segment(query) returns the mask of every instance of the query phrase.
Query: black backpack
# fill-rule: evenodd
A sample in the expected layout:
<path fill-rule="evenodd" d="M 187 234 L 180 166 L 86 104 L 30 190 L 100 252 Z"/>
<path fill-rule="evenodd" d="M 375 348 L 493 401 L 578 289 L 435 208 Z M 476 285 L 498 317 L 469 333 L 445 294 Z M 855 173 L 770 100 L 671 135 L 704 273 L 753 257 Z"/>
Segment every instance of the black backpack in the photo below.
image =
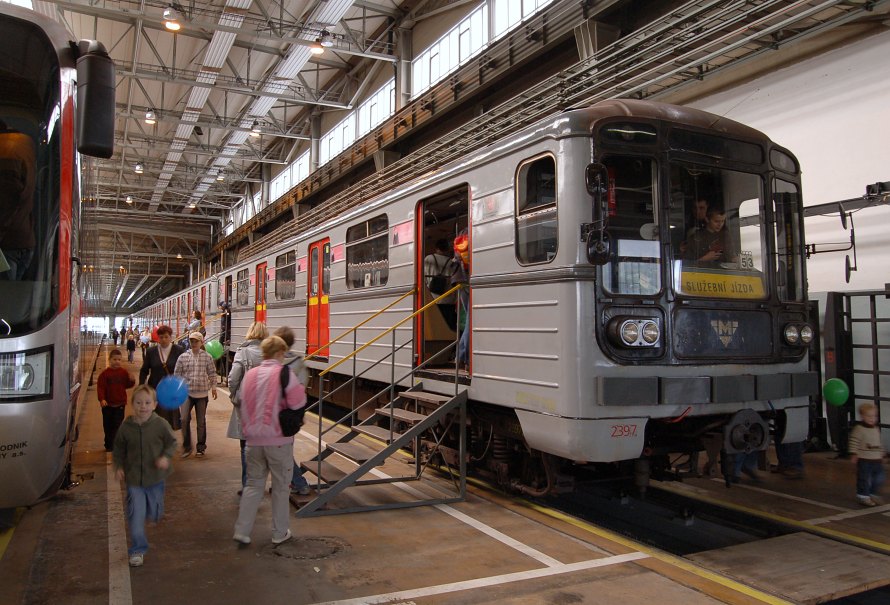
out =
<path fill-rule="evenodd" d="M 305 407 L 298 409 L 291 409 L 286 407 L 279 412 L 279 422 L 284 436 L 294 436 L 299 430 L 303 423 Z M 286 404 L 286 389 L 289 383 L 290 369 L 288 365 L 283 365 L 280 374 L 280 379 L 282 399 Z"/>
<path fill-rule="evenodd" d="M 438 259 L 434 254 L 434 260 L 437 270 L 437 274 L 430 277 L 428 288 L 431 293 L 435 296 L 439 296 L 448 290 L 448 275 L 443 274 L 449 263 L 447 260 L 442 267 L 438 267 Z"/>

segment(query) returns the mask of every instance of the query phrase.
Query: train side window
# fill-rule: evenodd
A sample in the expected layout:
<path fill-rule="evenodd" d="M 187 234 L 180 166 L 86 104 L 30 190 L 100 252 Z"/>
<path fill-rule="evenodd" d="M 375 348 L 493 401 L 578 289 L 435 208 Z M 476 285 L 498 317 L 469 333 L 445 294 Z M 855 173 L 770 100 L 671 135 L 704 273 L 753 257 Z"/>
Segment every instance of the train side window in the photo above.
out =
<path fill-rule="evenodd" d="M 516 207 L 515 228 L 516 256 L 520 264 L 526 265 L 551 262 L 556 255 L 558 246 L 557 215 L 557 200 L 556 163 L 552 156 L 548 155 L 530 160 L 520 165 L 516 177 Z"/>
<path fill-rule="evenodd" d="M 249 269 L 243 269 L 237 273 L 236 279 L 237 283 L 237 304 L 243 307 L 248 305 L 249 299 Z"/>
<path fill-rule="evenodd" d="M 295 298 L 296 288 L 296 251 L 291 251 L 276 257 L 275 268 L 275 296 L 276 300 L 289 300 Z"/>
<path fill-rule="evenodd" d="M 388 282 L 389 262 L 388 254 L 389 250 L 389 224 L 387 215 L 381 215 L 351 227 L 347 228 L 345 247 L 346 269 L 346 284 L 348 289 L 357 289 L 384 285 Z"/>

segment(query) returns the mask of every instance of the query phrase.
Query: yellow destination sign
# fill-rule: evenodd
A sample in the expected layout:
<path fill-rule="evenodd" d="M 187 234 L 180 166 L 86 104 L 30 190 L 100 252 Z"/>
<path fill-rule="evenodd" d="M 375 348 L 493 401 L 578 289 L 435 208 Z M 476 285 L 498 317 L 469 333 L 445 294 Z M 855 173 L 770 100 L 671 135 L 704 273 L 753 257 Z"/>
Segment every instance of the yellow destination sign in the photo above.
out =
<path fill-rule="evenodd" d="M 762 277 L 754 274 L 718 273 L 683 270 L 681 278 L 681 291 L 686 294 L 695 296 L 740 299 L 760 299 L 765 297 Z"/>

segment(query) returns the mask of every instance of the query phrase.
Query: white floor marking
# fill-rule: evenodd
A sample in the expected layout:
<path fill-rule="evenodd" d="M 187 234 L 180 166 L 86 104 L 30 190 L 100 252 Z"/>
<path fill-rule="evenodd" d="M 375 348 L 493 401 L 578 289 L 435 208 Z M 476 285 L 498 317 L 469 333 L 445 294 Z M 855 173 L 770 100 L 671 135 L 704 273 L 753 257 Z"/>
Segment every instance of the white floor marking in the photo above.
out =
<path fill-rule="evenodd" d="M 748 485 L 734 484 L 732 489 L 744 489 L 758 492 L 786 499 L 842 512 L 849 512 L 851 509 L 826 503 L 771 490 Z M 724 480 L 719 478 L 713 478 L 712 480 L 723 484 Z"/>
<path fill-rule="evenodd" d="M 107 511 L 109 570 L 109 605 L 132 605 L 132 594 L 127 553 L 127 547 L 126 528 L 122 495 L 119 481 L 115 477 L 111 464 L 106 467 L 107 481 Z"/>
<path fill-rule="evenodd" d="M 887 514 L 890 509 L 890 504 L 876 507 L 866 508 L 850 511 L 835 515 L 812 519 L 809 519 L 804 522 L 815 525 L 848 519 L 873 514 L 882 513 Z"/>
<path fill-rule="evenodd" d="M 366 605 L 382 603 L 391 603 L 400 599 L 412 599 L 501 585 L 513 582 L 540 578 L 581 571 L 639 560 L 650 556 L 640 552 L 634 552 L 625 554 L 568 564 L 481 578 L 470 580 L 376 595 L 319 603 L 314 605 Z"/>

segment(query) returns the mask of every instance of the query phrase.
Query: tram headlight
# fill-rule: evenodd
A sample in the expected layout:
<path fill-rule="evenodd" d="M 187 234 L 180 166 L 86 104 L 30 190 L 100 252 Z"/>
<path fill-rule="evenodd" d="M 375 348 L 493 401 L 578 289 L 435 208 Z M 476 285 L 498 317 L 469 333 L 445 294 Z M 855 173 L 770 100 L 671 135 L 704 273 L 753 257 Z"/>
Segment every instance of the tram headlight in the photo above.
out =
<path fill-rule="evenodd" d="M 800 327 L 800 339 L 802 343 L 807 345 L 811 343 L 814 337 L 814 331 L 812 327 L 805 324 Z"/>
<path fill-rule="evenodd" d="M 48 348 L 43 350 L 0 354 L 0 399 L 12 398 L 49 396 L 51 391 L 52 353 Z"/>
<path fill-rule="evenodd" d="M 645 321 L 642 325 L 641 335 L 643 339 L 647 344 L 652 345 L 656 344 L 660 337 L 660 330 L 657 323 L 654 321 Z"/>
<path fill-rule="evenodd" d="M 628 320 L 623 323 L 620 329 L 620 335 L 623 343 L 630 346 L 636 344 L 639 337 L 639 326 L 635 320 Z"/>
<path fill-rule="evenodd" d="M 787 324 L 784 329 L 784 338 L 787 343 L 791 345 L 797 345 L 800 340 L 800 330 L 796 325 L 792 324 Z"/>

